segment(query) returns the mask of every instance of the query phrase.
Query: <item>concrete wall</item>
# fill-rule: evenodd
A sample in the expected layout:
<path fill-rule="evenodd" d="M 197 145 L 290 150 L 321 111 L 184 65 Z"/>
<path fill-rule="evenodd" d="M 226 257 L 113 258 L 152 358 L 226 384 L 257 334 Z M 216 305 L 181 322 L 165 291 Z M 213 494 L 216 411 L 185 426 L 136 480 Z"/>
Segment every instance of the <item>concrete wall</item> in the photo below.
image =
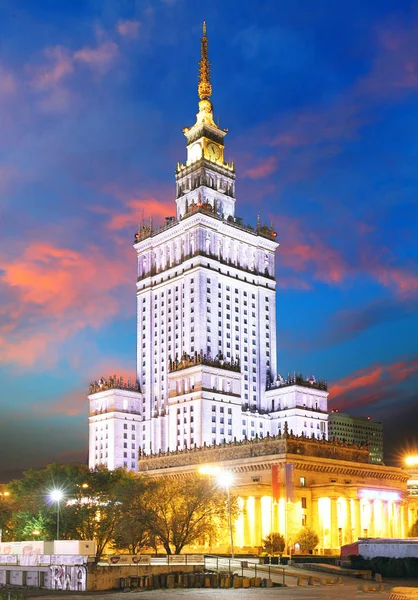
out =
<path fill-rule="evenodd" d="M 154 566 L 146 565 L 112 566 L 100 566 L 95 567 L 82 565 L 52 565 L 48 567 L 33 566 L 29 567 L 15 565 L 0 565 L 0 585 L 7 585 L 20 587 L 24 586 L 55 590 L 86 591 L 101 591 L 120 588 L 120 578 L 131 576 L 147 576 L 156 574 L 180 572 L 186 573 L 199 571 L 203 570 L 202 566 L 172 564 L 174 565 L 158 565 Z"/>
<path fill-rule="evenodd" d="M 95 568 L 89 567 L 87 579 L 87 591 L 101 591 L 118 588 L 120 584 L 120 578 L 131 576 L 146 576 L 155 574 L 180 572 L 189 573 L 202 570 L 202 566 L 190 565 L 191 566 L 179 565 L 137 566 L 99 566 Z"/>
<path fill-rule="evenodd" d="M 359 546 L 359 554 L 367 558 L 371 558 L 381 556 L 395 558 L 415 557 L 418 558 L 418 538 L 412 538 L 409 540 L 391 540 L 383 541 L 375 540 L 367 542 L 359 541 L 358 548 Z"/>

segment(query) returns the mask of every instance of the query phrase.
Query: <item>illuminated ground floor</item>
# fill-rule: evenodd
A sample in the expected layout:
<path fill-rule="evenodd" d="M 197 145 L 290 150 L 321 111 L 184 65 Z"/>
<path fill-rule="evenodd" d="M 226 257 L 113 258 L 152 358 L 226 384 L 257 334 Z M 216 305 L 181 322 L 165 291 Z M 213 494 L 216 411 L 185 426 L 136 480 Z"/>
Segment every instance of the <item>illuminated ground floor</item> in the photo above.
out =
<path fill-rule="evenodd" d="M 200 469 L 202 465 L 230 471 L 233 477 L 229 492 L 239 499 L 240 515 L 233 525 L 233 541 L 237 551 L 261 548 L 263 537 L 272 532 L 282 533 L 293 552 L 297 534 L 303 526 L 310 526 L 318 535 L 319 543 L 315 551 L 321 553 L 337 552 L 341 545 L 351 543 L 362 537 L 407 537 L 410 528 L 418 519 L 418 499 L 407 496 L 407 473 L 401 469 L 369 464 L 367 449 L 292 436 L 281 436 L 255 441 L 204 448 L 142 458 L 139 463 L 140 470 L 146 470 L 151 476 L 183 478 Z M 225 532 L 223 549 L 228 550 L 230 536 Z"/>
<path fill-rule="evenodd" d="M 272 531 L 282 533 L 294 552 L 294 542 L 299 531 L 305 525 L 311 527 L 319 536 L 319 544 L 316 551 L 320 553 L 339 549 L 341 545 L 353 542 L 363 537 L 405 538 L 412 524 L 417 520 L 417 511 L 407 500 L 395 499 L 398 492 L 393 489 L 386 493 L 393 494 L 393 499 L 386 500 L 379 497 L 381 490 L 356 487 L 346 490 L 333 486 L 332 489 L 318 487 L 298 489 L 293 500 L 288 502 L 284 497 L 275 502 L 271 495 L 239 495 L 239 502 L 241 513 L 234 526 L 235 545 L 240 548 L 260 546 L 263 538 Z M 377 496 L 364 497 L 364 492 L 373 492 Z"/>

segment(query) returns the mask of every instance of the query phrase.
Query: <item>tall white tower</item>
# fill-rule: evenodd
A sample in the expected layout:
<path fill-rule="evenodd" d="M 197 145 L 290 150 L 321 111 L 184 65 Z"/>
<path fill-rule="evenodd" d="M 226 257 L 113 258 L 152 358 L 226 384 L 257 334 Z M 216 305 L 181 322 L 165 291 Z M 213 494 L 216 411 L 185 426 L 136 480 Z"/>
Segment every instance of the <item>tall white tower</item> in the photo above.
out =
<path fill-rule="evenodd" d="M 126 426 L 135 431 L 136 450 L 146 454 L 274 434 L 286 427 L 294 433 L 318 437 L 327 435 L 327 387 L 311 378 L 307 381 L 295 376 L 284 379 L 276 374 L 276 305 L 275 252 L 278 246 L 273 226 L 261 225 L 259 218 L 254 228 L 235 215 L 235 164 L 226 162 L 224 140 L 227 132 L 216 125 L 213 114 L 206 28 L 204 23 L 199 68 L 199 108 L 194 125 L 185 129 L 187 156 L 185 163 L 178 163 L 176 173 L 176 215 L 167 217 L 164 226 L 154 228 L 151 222 L 139 226 L 134 245 L 138 258 L 137 289 L 137 389 L 120 389 L 113 381 L 92 384 L 90 399 L 90 466 L 102 462 L 100 432 L 112 428 L 118 432 L 112 439 L 114 460 L 104 464 L 135 468 L 130 453 L 126 462 Z M 129 444 L 134 448 L 133 432 Z"/>
<path fill-rule="evenodd" d="M 187 142 L 187 161 L 178 164 L 176 174 L 176 216 L 168 218 L 165 226 L 155 229 L 150 225 L 140 227 L 137 234 L 138 274 L 137 290 L 138 326 L 137 374 L 143 397 L 143 416 L 148 427 L 151 449 L 155 451 L 229 440 L 242 436 L 241 411 L 243 405 L 255 410 L 266 409 L 264 395 L 268 381 L 275 376 L 276 352 L 275 291 L 274 254 L 278 245 L 272 228 L 258 224 L 256 228 L 246 226 L 235 215 L 235 171 L 233 163 L 224 162 L 224 139 L 227 132 L 214 124 L 206 31 L 204 24 L 199 67 L 199 110 L 194 126 L 183 129 Z"/>

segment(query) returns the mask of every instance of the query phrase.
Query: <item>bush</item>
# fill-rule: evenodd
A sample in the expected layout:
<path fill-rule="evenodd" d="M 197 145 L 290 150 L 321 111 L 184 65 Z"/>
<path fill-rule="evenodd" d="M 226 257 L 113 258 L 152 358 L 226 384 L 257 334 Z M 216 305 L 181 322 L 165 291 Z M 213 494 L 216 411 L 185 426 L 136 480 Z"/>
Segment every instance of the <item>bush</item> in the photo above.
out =
<path fill-rule="evenodd" d="M 380 556 L 367 559 L 360 555 L 358 556 L 350 555 L 351 567 L 352 569 L 361 570 L 371 570 L 373 574 L 378 573 L 387 578 L 416 578 L 418 573 L 418 558 L 412 557 L 400 558 L 384 557 Z"/>

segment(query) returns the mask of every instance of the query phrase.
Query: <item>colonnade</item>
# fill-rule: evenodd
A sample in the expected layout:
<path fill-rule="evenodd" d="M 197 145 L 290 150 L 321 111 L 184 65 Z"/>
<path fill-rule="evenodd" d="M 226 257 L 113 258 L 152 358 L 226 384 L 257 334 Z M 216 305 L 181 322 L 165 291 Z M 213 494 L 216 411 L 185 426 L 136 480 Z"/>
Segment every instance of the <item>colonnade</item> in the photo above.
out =
<path fill-rule="evenodd" d="M 372 499 L 334 495 L 327 496 L 318 494 L 309 498 L 307 493 L 306 503 L 302 503 L 300 498 L 288 503 L 283 498 L 276 502 L 269 496 L 240 496 L 239 501 L 241 512 L 233 527 L 236 547 L 256 547 L 262 545 L 262 539 L 271 532 L 280 532 L 288 541 L 294 538 L 304 524 L 310 526 L 317 534 L 320 540 L 318 546 L 319 551 L 326 549 L 338 550 L 342 545 L 354 542 L 362 537 L 405 538 L 410 527 L 407 501 Z"/>

